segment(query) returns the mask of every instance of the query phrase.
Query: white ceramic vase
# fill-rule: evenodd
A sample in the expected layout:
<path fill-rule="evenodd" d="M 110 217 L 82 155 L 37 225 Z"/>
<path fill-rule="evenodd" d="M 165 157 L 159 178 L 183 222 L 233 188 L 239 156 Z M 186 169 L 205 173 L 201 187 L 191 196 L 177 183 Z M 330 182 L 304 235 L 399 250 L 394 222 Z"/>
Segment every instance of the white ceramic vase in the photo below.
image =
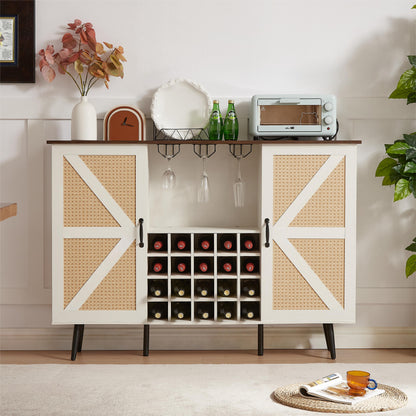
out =
<path fill-rule="evenodd" d="M 81 96 L 81 101 L 75 105 L 72 112 L 71 125 L 71 140 L 97 140 L 97 118 L 95 109 L 93 105 L 88 100 L 88 96 Z"/>

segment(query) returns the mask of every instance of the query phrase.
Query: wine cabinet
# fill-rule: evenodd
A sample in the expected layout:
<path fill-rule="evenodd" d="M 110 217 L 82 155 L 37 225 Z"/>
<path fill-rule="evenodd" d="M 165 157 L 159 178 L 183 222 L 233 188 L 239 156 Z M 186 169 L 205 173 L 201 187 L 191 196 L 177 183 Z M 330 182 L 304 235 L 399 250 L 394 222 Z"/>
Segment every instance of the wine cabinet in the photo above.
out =
<path fill-rule="evenodd" d="M 174 156 L 184 158 L 175 168 L 178 177 L 193 179 L 204 147 L 211 146 L 208 166 L 214 201 L 204 207 L 190 196 L 189 186 L 169 195 L 160 186 L 161 175 L 166 167 L 157 149 L 162 141 L 133 143 L 52 141 L 52 151 L 52 323 L 74 325 L 72 360 L 81 349 L 85 324 L 144 324 L 144 355 L 149 353 L 149 325 L 257 325 L 259 355 L 263 349 L 263 324 L 323 324 L 325 338 L 331 357 L 335 358 L 333 323 L 353 323 L 355 319 L 355 266 L 356 142 L 248 141 L 210 143 L 190 140 L 162 142 L 178 149 Z M 245 207 L 234 207 L 232 169 L 236 147 L 250 146 L 243 163 L 251 163 L 249 171 L 243 170 L 248 189 Z M 215 170 L 209 163 L 216 158 L 223 158 Z"/>

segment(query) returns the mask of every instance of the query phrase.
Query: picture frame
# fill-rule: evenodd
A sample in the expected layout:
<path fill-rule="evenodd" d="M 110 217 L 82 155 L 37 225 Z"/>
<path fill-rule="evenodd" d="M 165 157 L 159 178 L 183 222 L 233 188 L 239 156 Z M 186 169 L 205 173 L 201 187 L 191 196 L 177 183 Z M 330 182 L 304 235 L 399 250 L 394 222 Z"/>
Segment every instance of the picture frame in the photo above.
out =
<path fill-rule="evenodd" d="M 35 0 L 0 0 L 0 83 L 35 83 Z"/>

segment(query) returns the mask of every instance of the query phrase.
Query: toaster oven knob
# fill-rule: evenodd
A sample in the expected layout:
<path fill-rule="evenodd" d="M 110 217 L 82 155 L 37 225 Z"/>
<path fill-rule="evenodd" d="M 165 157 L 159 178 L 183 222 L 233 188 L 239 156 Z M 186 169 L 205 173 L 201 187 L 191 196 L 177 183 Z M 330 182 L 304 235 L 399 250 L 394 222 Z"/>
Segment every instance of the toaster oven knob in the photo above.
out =
<path fill-rule="evenodd" d="M 328 125 L 332 124 L 333 120 L 334 119 L 330 116 L 326 116 L 324 119 L 324 123 L 327 125 Z"/>
<path fill-rule="evenodd" d="M 332 110 L 333 108 L 333 106 L 331 102 L 328 102 L 324 104 L 324 107 L 325 111 L 329 111 L 328 112 Z"/>

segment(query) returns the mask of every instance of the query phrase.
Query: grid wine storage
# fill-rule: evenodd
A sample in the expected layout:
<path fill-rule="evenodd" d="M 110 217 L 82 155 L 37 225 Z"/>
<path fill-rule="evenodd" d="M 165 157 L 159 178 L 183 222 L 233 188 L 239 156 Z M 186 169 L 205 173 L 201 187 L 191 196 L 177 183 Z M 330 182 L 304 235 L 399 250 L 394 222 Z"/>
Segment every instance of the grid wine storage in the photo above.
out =
<path fill-rule="evenodd" d="M 204 231 L 192 233 L 187 232 L 169 233 L 148 233 L 148 277 L 148 308 L 147 315 L 150 323 L 161 321 L 209 323 L 217 321 L 235 323 L 239 321 L 260 321 L 260 253 L 259 246 L 260 234 L 254 231 L 238 232 L 218 229 L 216 233 Z M 184 310 L 179 317 L 174 312 L 179 305 Z"/>
<path fill-rule="evenodd" d="M 263 324 L 323 324 L 326 342 L 332 358 L 335 358 L 333 323 L 353 323 L 355 319 L 355 252 L 356 150 L 358 142 L 239 141 L 232 144 L 190 141 L 152 141 L 139 143 L 63 141 L 47 142 L 52 144 L 52 310 L 53 324 L 74 324 L 72 360 L 81 349 L 85 324 L 144 324 L 144 356 L 149 353 L 149 325 L 256 325 L 258 329 L 258 351 L 263 354 Z M 232 207 L 230 171 L 222 171 L 215 184 L 222 192 L 211 215 L 196 215 L 199 206 L 188 203 L 175 208 L 161 204 L 163 191 L 160 186 L 151 188 L 153 165 L 162 159 L 159 144 L 174 148 L 187 162 L 180 165 L 182 175 L 195 179 L 196 162 L 205 155 L 210 161 L 219 158 L 246 155 L 252 169 L 243 173 L 252 181 L 247 200 L 253 203 L 250 209 Z M 159 179 L 163 170 L 161 162 L 156 174 Z M 220 167 L 224 169 L 231 162 L 228 158 Z M 223 208 L 227 197 L 229 211 Z M 181 202 L 185 194 L 176 193 Z M 246 222 L 240 221 L 242 211 Z"/>

